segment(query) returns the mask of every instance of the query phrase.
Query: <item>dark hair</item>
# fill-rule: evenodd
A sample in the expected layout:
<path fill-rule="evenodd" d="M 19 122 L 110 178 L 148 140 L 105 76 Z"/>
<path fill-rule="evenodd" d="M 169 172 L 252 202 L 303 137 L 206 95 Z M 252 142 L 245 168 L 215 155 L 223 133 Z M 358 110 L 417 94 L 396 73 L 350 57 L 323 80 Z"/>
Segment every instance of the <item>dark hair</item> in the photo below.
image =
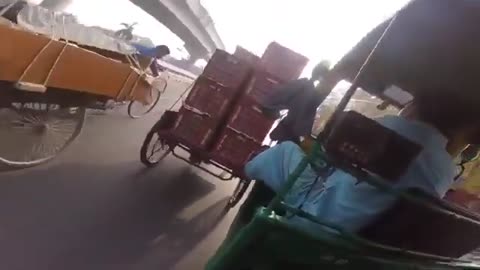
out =
<path fill-rule="evenodd" d="M 442 90 L 436 91 L 424 91 L 416 95 L 414 102 L 416 105 L 415 107 L 419 118 L 435 127 L 446 136 L 450 136 L 454 132 L 461 129 L 466 128 L 478 129 L 478 135 L 480 135 L 480 92 L 476 95 L 468 95 L 467 92 L 457 91 L 457 92 Z M 468 143 L 474 143 L 480 139 L 475 137 Z"/>
<path fill-rule="evenodd" d="M 161 52 L 165 55 L 169 55 L 170 54 L 170 50 L 168 46 L 164 45 L 160 45 L 156 47 L 157 52 Z"/>
<path fill-rule="evenodd" d="M 329 72 L 330 68 L 330 62 L 326 61 L 321 61 L 320 63 L 316 65 L 312 71 L 311 79 L 319 79 L 319 78 L 324 76 Z"/>

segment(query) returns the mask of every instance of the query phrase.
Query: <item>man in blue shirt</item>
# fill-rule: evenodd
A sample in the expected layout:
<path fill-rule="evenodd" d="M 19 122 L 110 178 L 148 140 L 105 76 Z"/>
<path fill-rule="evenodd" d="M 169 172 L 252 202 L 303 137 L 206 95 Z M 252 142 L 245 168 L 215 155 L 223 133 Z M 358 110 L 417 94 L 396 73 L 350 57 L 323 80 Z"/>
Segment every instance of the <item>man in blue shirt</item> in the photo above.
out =
<path fill-rule="evenodd" d="M 438 91 L 434 96 L 420 96 L 398 116 L 385 116 L 375 121 L 424 147 L 402 177 L 392 184 L 394 189 L 401 190 L 412 188 L 419 188 L 432 195 L 440 198 L 444 196 L 453 182 L 456 172 L 453 160 L 470 144 L 478 143 L 480 136 L 480 124 L 477 119 L 480 114 L 480 99 L 449 95 Z M 323 219 L 337 224 L 345 229 L 352 231 L 360 230 L 393 204 L 396 198 L 356 178 L 338 169 L 326 179 L 320 179 L 312 168 L 308 167 L 302 174 L 287 197 L 286 202 Z M 300 146 L 290 142 L 285 142 L 260 154 L 248 163 L 245 169 L 247 176 L 257 180 L 251 194 L 242 207 L 232 227 L 231 232 L 246 224 L 252 218 L 255 208 L 270 201 L 305 155 Z M 290 222 L 306 231 L 315 232 L 317 225 L 304 219 L 293 217 Z"/>
<path fill-rule="evenodd" d="M 137 50 L 139 54 L 153 59 L 153 61 L 150 66 L 152 73 L 155 77 L 157 77 L 162 69 L 158 64 L 156 61 L 157 59 L 161 59 L 170 54 L 170 50 L 166 45 L 162 45 L 154 47 L 148 47 L 138 44 L 132 44 Z"/>
<path fill-rule="evenodd" d="M 299 137 L 309 133 L 312 128 L 316 114 L 317 109 L 324 100 L 328 96 L 329 92 L 321 92 L 320 89 L 316 88 L 315 83 L 321 81 L 329 71 L 330 65 L 329 61 L 321 61 L 313 70 L 310 79 L 304 78 L 289 82 L 280 86 L 269 94 L 262 103 L 265 112 L 268 114 L 278 115 L 281 110 L 288 110 L 287 116 L 281 120 L 277 127 L 273 129 L 269 137 L 274 141 L 280 142 L 288 140 L 298 142 Z"/>

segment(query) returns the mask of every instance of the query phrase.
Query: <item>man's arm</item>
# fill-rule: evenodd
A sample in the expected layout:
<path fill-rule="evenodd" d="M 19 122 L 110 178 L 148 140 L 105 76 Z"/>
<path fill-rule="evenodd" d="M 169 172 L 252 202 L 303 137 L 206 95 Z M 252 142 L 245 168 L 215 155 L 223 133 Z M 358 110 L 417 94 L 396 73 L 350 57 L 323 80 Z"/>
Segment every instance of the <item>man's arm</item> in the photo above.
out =
<path fill-rule="evenodd" d="M 160 71 L 158 67 L 158 65 L 155 59 L 151 62 L 150 68 L 154 77 L 158 77 L 160 73 Z"/>
<path fill-rule="evenodd" d="M 274 88 L 265 98 L 262 102 L 262 106 L 268 109 L 273 110 L 280 110 L 287 109 L 292 98 L 299 91 L 305 86 L 305 80 L 295 80 L 290 82 L 280 85 Z"/>

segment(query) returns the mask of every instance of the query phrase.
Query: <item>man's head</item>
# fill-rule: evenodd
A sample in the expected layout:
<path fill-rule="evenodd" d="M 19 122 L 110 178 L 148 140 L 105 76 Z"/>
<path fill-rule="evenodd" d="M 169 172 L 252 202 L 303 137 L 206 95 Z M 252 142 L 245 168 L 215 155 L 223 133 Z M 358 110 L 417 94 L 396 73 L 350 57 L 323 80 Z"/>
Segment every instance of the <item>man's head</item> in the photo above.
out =
<path fill-rule="evenodd" d="M 330 62 L 325 60 L 326 61 L 321 61 L 320 63 L 315 66 L 312 72 L 311 79 L 312 81 L 316 81 L 321 79 L 329 72 L 330 68 Z"/>
<path fill-rule="evenodd" d="M 170 54 L 170 49 L 165 45 L 161 45 L 156 47 L 156 57 L 157 59 L 161 59 L 166 56 Z"/>
<path fill-rule="evenodd" d="M 417 95 L 413 103 L 400 113 L 407 118 L 413 118 L 428 124 L 434 127 L 449 139 L 449 145 L 455 149 L 452 152 L 457 152 L 462 150 L 469 144 L 476 144 L 480 143 L 480 94 L 478 97 L 472 96 L 462 95 L 462 92 L 454 93 L 447 91 L 435 91 L 434 93 Z"/>

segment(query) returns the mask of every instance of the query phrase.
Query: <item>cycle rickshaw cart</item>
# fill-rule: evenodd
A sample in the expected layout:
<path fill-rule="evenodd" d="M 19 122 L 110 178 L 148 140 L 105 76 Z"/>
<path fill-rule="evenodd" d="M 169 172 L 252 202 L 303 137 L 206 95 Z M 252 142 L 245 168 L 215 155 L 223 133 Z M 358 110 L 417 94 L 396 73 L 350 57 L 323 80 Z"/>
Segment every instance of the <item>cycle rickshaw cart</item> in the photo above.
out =
<path fill-rule="evenodd" d="M 68 40 L 76 32 L 66 29 L 62 23 L 44 28 L 37 28 L 28 24 L 17 24 L 1 17 L 0 34 L 4 37 L 0 49 L 0 86 L 0 170 L 20 169 L 37 165 L 52 159 L 78 137 L 85 121 L 86 108 L 96 108 L 110 101 L 135 101 L 145 104 L 151 104 L 156 102 L 152 95 L 152 79 L 145 73 L 150 59 L 139 60 L 133 56 Z M 53 29 L 57 30 L 55 34 L 48 34 L 45 29 Z M 91 31 L 90 28 L 79 25 L 74 26 L 82 29 Z M 16 3 L 2 9 L 1 15 Z M 106 41 L 117 42 L 110 39 L 105 37 Z M 102 36 L 98 31 L 94 34 Z M 43 8 L 40 12 L 47 12 Z"/>
<path fill-rule="evenodd" d="M 480 246 L 480 217 L 419 190 L 394 191 L 390 181 L 401 174 L 420 150 L 383 128 L 379 128 L 374 121 L 354 112 L 343 112 L 358 87 L 400 108 L 404 105 L 385 94 L 384 90 L 392 84 L 414 95 L 420 91 L 451 91 L 452 96 L 463 91 L 471 91 L 472 98 L 478 98 L 479 81 L 478 72 L 480 65 L 480 33 L 477 28 L 480 18 L 480 3 L 476 1 L 428 0 L 413 0 L 393 17 L 377 27 L 364 38 L 347 54 L 336 65 L 324 86 L 331 88 L 343 78 L 353 83 L 337 107 L 335 112 L 316 141 L 313 148 L 289 177 L 282 189 L 268 206 L 259 208 L 250 223 L 225 241 L 205 267 L 209 270 L 277 269 L 480 269 L 478 265 L 458 258 Z M 337 224 L 332 224 L 285 203 L 284 199 L 303 170 L 313 162 L 326 172 L 333 168 L 340 168 L 384 192 L 397 197 L 397 202 L 375 221 L 356 233 L 346 231 Z M 293 215 L 306 219 L 319 225 L 316 234 L 311 234 L 289 225 L 285 218 Z M 396 145 L 395 155 L 384 155 L 384 149 Z M 285 217 L 277 213 L 279 209 L 289 214 Z M 388 140 L 396 141 L 389 146 Z"/>
<path fill-rule="evenodd" d="M 161 118 L 150 130 L 145 139 L 140 152 L 140 159 L 148 167 L 154 166 L 170 154 L 223 181 L 240 179 L 225 209 L 230 209 L 238 203 L 248 188 L 250 181 L 245 176 L 243 170 L 245 164 L 251 157 L 265 148 L 262 144 L 271 127 L 275 120 L 263 113 L 259 101 L 263 96 L 275 91 L 275 87 L 281 80 L 275 75 L 266 70 L 269 62 L 264 58 L 262 63 L 250 60 L 260 58 L 239 47 L 233 55 L 218 49 L 213 55 L 202 73 L 193 84 L 184 100 L 182 94 L 176 102 L 182 101 L 182 105 L 178 111 L 172 111 L 175 105 L 165 112 Z M 271 47 L 264 52 L 267 56 L 280 52 L 299 60 L 299 65 L 308 62 L 306 58 L 272 41 Z M 292 76 L 298 76 L 301 71 L 296 68 L 285 72 Z"/>
<path fill-rule="evenodd" d="M 155 124 L 147 135 L 141 149 L 141 160 L 146 166 L 150 167 L 154 166 L 170 154 L 194 167 L 198 168 L 202 171 L 223 181 L 229 181 L 238 178 L 239 181 L 235 188 L 233 193 L 226 206 L 227 210 L 235 206 L 241 199 L 248 188 L 250 182 L 245 176 L 243 172 L 243 162 L 235 163 L 229 162 L 228 159 L 224 159 L 201 147 L 194 145 L 177 133 L 171 131 L 173 126 L 178 112 L 168 111 L 163 115 L 161 120 Z M 162 126 L 167 121 L 172 124 Z M 251 142 L 246 141 L 245 144 L 251 144 Z M 158 156 L 152 160 L 154 155 Z M 258 151 L 263 148 L 259 147 Z"/>

